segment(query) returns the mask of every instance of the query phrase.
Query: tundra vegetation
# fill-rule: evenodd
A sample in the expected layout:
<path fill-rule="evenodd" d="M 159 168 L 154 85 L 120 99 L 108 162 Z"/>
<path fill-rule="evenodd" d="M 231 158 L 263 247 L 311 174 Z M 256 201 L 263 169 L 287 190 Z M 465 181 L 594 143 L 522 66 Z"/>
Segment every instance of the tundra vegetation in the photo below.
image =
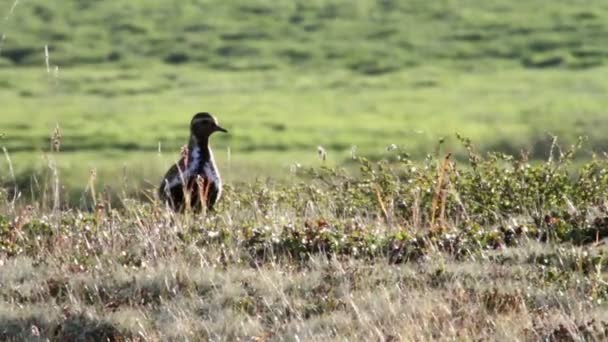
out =
<path fill-rule="evenodd" d="M 606 239 L 608 235 L 608 162 L 606 158 L 607 58 L 608 4 L 600 0 L 581 3 L 569 1 L 423 1 L 323 0 L 279 2 L 259 0 L 165 2 L 158 0 L 115 2 L 25 0 L 0 2 L 0 234 L 0 340 L 294 340 L 604 340 L 608 338 Z M 211 139 L 226 186 L 215 212 L 174 214 L 159 204 L 153 193 L 164 170 L 176 159 L 188 135 L 187 124 L 194 112 L 213 111 L 232 134 Z"/>

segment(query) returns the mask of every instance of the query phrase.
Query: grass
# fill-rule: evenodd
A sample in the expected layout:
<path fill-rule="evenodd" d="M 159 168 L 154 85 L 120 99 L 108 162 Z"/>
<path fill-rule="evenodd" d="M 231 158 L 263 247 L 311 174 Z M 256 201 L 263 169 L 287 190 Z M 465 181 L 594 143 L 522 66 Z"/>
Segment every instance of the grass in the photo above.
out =
<path fill-rule="evenodd" d="M 288 184 L 254 183 L 236 190 L 229 186 L 216 213 L 175 215 L 153 202 L 144 202 L 125 197 L 123 209 L 114 209 L 100 192 L 94 211 L 56 210 L 43 202 L 12 202 L 6 191 L 0 213 L 0 335 L 4 340 L 39 339 L 67 340 L 267 339 L 310 340 L 345 339 L 417 340 L 488 339 L 602 340 L 608 333 L 608 320 L 605 309 L 608 294 L 606 249 L 608 177 L 606 160 L 598 159 L 569 172 L 573 149 L 550 162 L 534 166 L 523 160 L 504 157 L 481 158 L 464 139 L 471 154 L 469 165 L 431 159 L 420 169 L 406 158 L 395 164 L 358 159 L 361 174 L 352 177 L 337 169 L 320 168 L 299 174 L 299 181 Z"/>
<path fill-rule="evenodd" d="M 608 235 L 608 163 L 606 159 L 606 45 L 608 6 L 599 0 L 579 2 L 564 1 L 458 1 L 326 0 L 275 2 L 260 0 L 163 2 L 159 0 L 111 2 L 27 0 L 0 3 L 0 146 L 5 154 L 0 160 L 0 340 L 9 340 L 373 340 L 605 340 L 608 336 L 606 239 Z M 212 142 L 226 186 L 215 213 L 175 215 L 157 203 L 151 193 L 187 138 L 188 119 L 197 111 L 212 111 L 232 133 L 213 137 Z M 319 147 L 327 153 L 325 162 L 317 156 Z"/>
<path fill-rule="evenodd" d="M 503 0 L 483 4 L 472 0 L 456 3 L 449 1 L 412 1 L 408 2 L 359 0 L 355 1 L 335 0 L 295 1 L 279 4 L 265 0 L 230 2 L 189 0 L 174 5 L 158 0 L 136 1 L 123 4 L 68 2 L 50 3 L 40 0 L 32 0 L 18 4 L 4 25 L 8 34 L 3 49 L 4 63 L 22 65 L 40 65 L 42 56 L 37 51 L 48 41 L 57 65 L 96 64 L 107 62 L 119 64 L 139 63 L 143 60 L 161 61 L 172 64 L 198 63 L 215 69 L 232 70 L 270 70 L 287 66 L 306 67 L 329 66 L 348 69 L 360 74 L 381 74 L 433 61 L 456 64 L 475 64 L 480 60 L 508 60 L 533 68 L 561 66 L 576 69 L 601 65 L 607 56 L 602 38 L 607 28 L 605 23 L 608 7 L 601 1 L 589 1 L 584 8 L 565 0 L 553 2 L 549 8 L 541 1 L 519 3 Z M 3 13 L 8 13 L 12 0 L 4 6 Z"/>
<path fill-rule="evenodd" d="M 236 178 L 248 181 L 262 176 L 283 177 L 294 163 L 312 165 L 317 145 L 324 146 L 334 164 L 347 164 L 354 145 L 360 155 L 381 160 L 386 145 L 397 144 L 419 159 L 432 152 L 440 138 L 461 158 L 454 136 L 456 131 L 481 143 L 485 150 L 517 154 L 523 148 L 532 149 L 532 157 L 545 159 L 552 134 L 568 145 L 581 135 L 589 136 L 588 153 L 605 151 L 605 48 L 601 39 L 605 34 L 607 9 L 601 1 L 593 1 L 583 8 L 565 1 L 554 2 L 549 9 L 543 1 L 516 3 L 509 1 L 478 2 L 420 1 L 297 1 L 278 5 L 261 0 L 225 3 L 214 1 L 185 1 L 169 6 L 160 0 L 119 4 L 68 2 L 56 3 L 34 0 L 6 4 L 0 11 L 7 14 L 0 27 L 5 36 L 0 53 L 0 97 L 4 110 L 0 120 L 1 144 L 9 150 L 21 180 L 32 174 L 33 163 L 49 147 L 48 138 L 58 123 L 62 130 L 62 157 L 58 158 L 64 184 L 74 192 L 81 191 L 92 167 L 99 171 L 101 181 L 115 187 L 125 165 L 137 178 L 159 178 L 167 164 L 141 174 L 139 165 L 148 163 L 150 152 L 157 151 L 160 142 L 169 163 L 186 139 L 187 122 L 193 113 L 204 110 L 216 113 L 233 134 L 213 139 L 218 151 L 232 150 L 231 166 Z M 45 64 L 44 47 L 49 46 L 49 73 Z M 79 158 L 86 153 L 96 157 Z"/>
<path fill-rule="evenodd" d="M 502 144 L 513 150 L 537 139 L 546 139 L 549 131 L 571 139 L 586 131 L 599 146 L 602 142 L 600 134 L 592 135 L 604 125 L 600 109 L 604 107 L 602 69 L 575 72 L 549 71 L 537 73 L 524 70 L 482 71 L 465 73 L 445 72 L 429 67 L 373 78 L 337 71 L 324 75 L 300 75 L 289 71 L 233 73 L 202 71 L 189 67 L 158 67 L 148 68 L 145 75 L 133 70 L 117 70 L 111 67 L 88 70 L 62 71 L 58 87 L 44 82 L 48 76 L 40 69 L 14 69 L 5 71 L 9 79 L 21 78 L 32 94 L 25 94 L 17 87 L 7 87 L 2 99 L 9 109 L 2 119 L 7 147 L 15 152 L 48 148 L 48 138 L 57 123 L 63 128 L 62 150 L 157 150 L 159 141 L 167 148 L 178 148 L 187 137 L 187 123 L 193 112 L 201 106 L 216 110 L 223 123 L 233 128 L 233 135 L 215 137 L 220 148 L 230 145 L 233 150 L 243 152 L 301 150 L 315 150 L 316 143 L 340 151 L 349 150 L 354 143 L 368 153 L 391 143 L 401 143 L 424 157 L 425 147 L 444 136 L 451 136 L 456 131 L 495 146 Z M 21 119 L 27 114 L 32 118 L 28 123 Z M 39 83 L 38 89 L 28 85 Z"/>
<path fill-rule="evenodd" d="M 524 339 L 605 338 L 605 313 L 587 297 L 595 283 L 580 275 L 573 276 L 569 283 L 581 282 L 565 296 L 560 294 L 567 285 L 550 285 L 545 287 L 548 271 L 525 261 L 533 257 L 537 246 L 531 245 L 511 251 L 518 256 L 506 266 L 474 262 L 454 262 L 439 255 L 421 265 L 390 265 L 383 262 L 370 263 L 353 260 L 330 261 L 325 258 L 315 258 L 304 269 L 294 270 L 292 266 L 279 263 L 256 268 L 230 264 L 222 268 L 171 258 L 140 269 L 117 266 L 95 273 L 95 278 L 78 274 L 65 278 L 66 271 L 56 267 L 33 266 L 31 258 L 17 258 L 5 265 L 5 286 L 14 289 L 10 295 L 18 298 L 22 304 L 3 307 L 4 338 L 32 338 L 32 332 L 59 340 L 81 338 L 114 340 L 128 338 L 137 340 L 190 339 L 289 339 L 324 340 L 328 338 L 410 340 L 480 338 L 508 340 Z M 573 261 L 585 252 L 576 249 Z M 43 305 L 48 299 L 58 304 Z"/>
<path fill-rule="evenodd" d="M 482 143 L 485 150 L 495 150 L 516 154 L 522 149 L 530 149 L 534 158 L 546 158 L 552 135 L 557 135 L 563 143 L 573 142 L 578 134 L 589 136 L 586 153 L 605 151 L 605 122 L 603 112 L 605 105 L 603 68 L 585 71 L 546 71 L 539 73 L 525 70 L 483 71 L 465 73 L 442 73 L 429 67 L 372 78 L 336 71 L 323 76 L 301 75 L 289 72 L 242 72 L 238 73 L 201 71 L 190 67 L 154 66 L 144 74 L 111 68 L 63 70 L 58 86 L 47 84 L 47 74 L 42 70 L 17 68 L 5 70 L 9 80 L 19 79 L 35 94 L 24 96 L 18 87 L 9 87 L 0 96 L 7 109 L 0 120 L 5 135 L 0 142 L 11 153 L 16 171 L 27 179 L 36 167 L 32 160 L 42 160 L 41 155 L 50 149 L 50 136 L 58 123 L 61 129 L 62 140 L 57 160 L 64 175 L 63 182 L 78 192 L 86 184 L 91 167 L 98 170 L 103 183 L 116 187 L 125 167 L 135 179 L 146 179 L 154 183 L 178 154 L 179 148 L 187 139 L 187 124 L 193 112 L 204 109 L 215 112 L 232 133 L 214 137 L 213 142 L 222 170 L 230 169 L 234 180 L 248 181 L 260 177 L 286 177 L 292 164 L 316 165 L 316 146 L 323 146 L 329 153 L 329 160 L 336 164 L 348 163 L 354 145 L 357 154 L 377 159 L 383 158 L 389 145 L 396 144 L 418 159 L 434 151 L 437 141 L 444 137 L 447 148 L 462 158 L 463 150 L 458 147 L 454 133 L 458 132 Z M 231 152 L 230 166 L 226 163 L 228 147 Z M 156 158 L 160 143 L 163 158 Z M 7 165 L 4 160 L 0 167 L 6 171 Z M 150 165 L 143 172 L 140 165 Z M 37 82 L 39 88 L 29 87 Z"/>

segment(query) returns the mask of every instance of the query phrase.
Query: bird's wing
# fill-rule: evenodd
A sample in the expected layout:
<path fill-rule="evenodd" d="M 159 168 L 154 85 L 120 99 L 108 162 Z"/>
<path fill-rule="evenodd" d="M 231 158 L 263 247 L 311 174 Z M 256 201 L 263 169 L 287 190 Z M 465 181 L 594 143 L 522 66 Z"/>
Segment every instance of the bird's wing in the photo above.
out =
<path fill-rule="evenodd" d="M 162 180 L 159 190 L 159 194 L 163 195 L 172 188 L 176 186 L 183 186 L 182 180 L 186 180 L 188 178 L 186 165 L 185 164 L 185 159 L 182 157 L 178 162 L 173 164 L 166 173 Z"/>

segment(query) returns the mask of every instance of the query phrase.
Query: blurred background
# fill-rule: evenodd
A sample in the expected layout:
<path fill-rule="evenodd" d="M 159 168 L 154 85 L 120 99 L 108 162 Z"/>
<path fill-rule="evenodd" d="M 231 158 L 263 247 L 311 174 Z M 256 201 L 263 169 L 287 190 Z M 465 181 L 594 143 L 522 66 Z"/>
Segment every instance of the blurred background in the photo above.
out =
<path fill-rule="evenodd" d="M 472 139 L 479 151 L 497 151 L 519 155 L 523 148 L 535 159 L 546 159 L 554 134 L 565 147 L 581 135 L 589 137 L 580 159 L 608 149 L 608 96 L 608 2 L 599 0 L 514 1 L 434 0 L 303 0 L 285 1 L 263 0 L 102 1 L 82 0 L 0 0 L 0 144 L 6 151 L 0 162 L 0 183 L 19 184 L 24 193 L 41 191 L 43 181 L 56 172 L 66 190 L 76 199 L 91 183 L 119 188 L 155 187 L 167 167 L 179 157 L 180 147 L 187 142 L 189 120 L 196 111 L 212 111 L 231 134 L 214 136 L 212 142 L 222 174 L 228 182 L 249 181 L 258 178 L 290 179 L 294 165 L 320 165 L 316 146 L 326 149 L 328 165 L 348 165 L 354 154 L 374 159 L 387 158 L 391 144 L 419 159 L 435 152 L 438 140 L 445 138 L 443 150 L 464 157 L 455 133 Z"/>

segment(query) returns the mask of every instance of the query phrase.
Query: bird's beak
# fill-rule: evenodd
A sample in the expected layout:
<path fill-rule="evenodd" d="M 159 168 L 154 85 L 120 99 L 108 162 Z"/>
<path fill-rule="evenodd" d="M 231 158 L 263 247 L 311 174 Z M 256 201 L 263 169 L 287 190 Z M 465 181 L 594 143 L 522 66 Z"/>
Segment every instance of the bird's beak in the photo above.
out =
<path fill-rule="evenodd" d="M 227 130 L 222 127 L 218 125 L 216 127 L 216 131 L 220 131 L 226 133 L 228 133 L 228 130 Z"/>

